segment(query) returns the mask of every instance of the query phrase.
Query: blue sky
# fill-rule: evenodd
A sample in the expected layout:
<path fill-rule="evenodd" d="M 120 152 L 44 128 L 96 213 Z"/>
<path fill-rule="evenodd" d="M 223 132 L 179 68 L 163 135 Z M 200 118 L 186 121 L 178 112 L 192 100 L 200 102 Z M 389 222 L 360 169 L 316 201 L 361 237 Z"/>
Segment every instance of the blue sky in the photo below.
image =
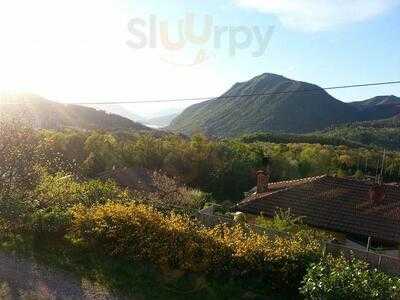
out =
<path fill-rule="evenodd" d="M 60 1 L 40 0 L 31 3 L 21 0 L 5 0 L 0 3 L 0 34 L 5 45 L 0 50 L 0 62 L 4 69 L 0 77 L 0 90 L 22 90 L 40 94 L 51 99 L 70 102 L 193 97 L 214 96 L 224 92 L 237 81 L 244 81 L 264 72 L 277 73 L 295 79 L 315 83 L 321 86 L 333 86 L 346 84 L 400 80 L 400 0 L 356 0 L 352 1 L 334 0 L 213 0 L 174 0 L 164 1 L 112 0 Z M 164 48 L 157 34 L 157 48 L 151 48 L 133 49 L 126 44 L 135 39 L 128 26 L 129 21 L 141 19 L 144 25 L 135 27 L 149 38 L 150 15 L 155 15 L 158 35 L 161 21 L 168 21 L 171 39 L 177 38 L 178 20 L 184 20 L 188 14 L 195 14 L 195 31 L 200 33 L 205 26 L 204 17 L 209 16 L 212 20 L 213 27 L 243 28 L 251 35 L 252 41 L 246 49 L 238 49 L 233 57 L 229 50 L 231 40 L 224 34 L 219 49 L 215 47 L 213 35 L 206 43 L 195 44 L 188 42 L 180 49 L 172 51 Z M 400 97 L 400 86 L 387 86 L 332 92 L 334 96 L 344 101 L 361 100 L 381 94 L 394 94 Z M 256 58 L 252 54 L 258 47 L 253 28 L 265 34 L 271 26 L 274 28 L 265 54 Z M 128 108 L 147 115 L 156 110 L 183 108 L 187 104 L 137 105 Z M 239 34 L 235 38 L 245 38 Z"/>

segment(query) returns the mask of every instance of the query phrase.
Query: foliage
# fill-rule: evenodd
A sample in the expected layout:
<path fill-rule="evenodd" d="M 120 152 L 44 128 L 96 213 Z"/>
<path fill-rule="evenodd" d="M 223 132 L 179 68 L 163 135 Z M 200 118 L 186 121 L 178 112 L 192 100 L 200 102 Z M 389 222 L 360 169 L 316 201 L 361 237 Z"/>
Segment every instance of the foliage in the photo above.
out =
<path fill-rule="evenodd" d="M 122 190 L 114 183 L 110 181 L 104 182 L 98 180 L 94 180 L 83 182 L 76 181 L 73 176 L 63 173 L 59 173 L 55 175 L 50 175 L 44 174 L 41 179 L 32 196 L 35 200 L 35 207 L 32 208 L 29 220 L 33 232 L 36 236 L 54 239 L 59 239 L 63 237 L 67 230 L 70 223 L 71 215 L 69 209 L 78 204 L 90 206 L 100 203 L 105 203 L 109 200 L 113 199 L 114 201 L 123 202 L 128 201 L 128 196 L 127 192 Z"/>
<path fill-rule="evenodd" d="M 399 299 L 400 295 L 400 278 L 391 277 L 375 269 L 371 269 L 367 263 L 353 258 L 349 261 L 343 257 L 336 258 L 328 256 L 318 263 L 311 266 L 305 276 L 301 290 L 302 294 L 311 299 L 391 299 Z"/>
<path fill-rule="evenodd" d="M 26 192 L 24 195 L 16 194 L 9 195 L 8 197 L 2 198 L 0 200 L 0 238 L 6 237 L 10 235 L 22 233 L 29 229 L 27 228 L 28 224 L 28 221 L 35 206 L 35 202 Z"/>
<path fill-rule="evenodd" d="M 93 132 L 86 140 L 84 144 L 84 149 L 89 155 L 88 159 L 84 163 L 84 168 L 86 175 L 95 175 L 103 170 L 112 168 L 118 166 L 121 160 L 118 157 L 118 152 L 116 148 L 118 146 L 116 138 L 111 134 L 107 134 L 103 133 Z"/>
<path fill-rule="evenodd" d="M 37 142 L 38 144 L 37 134 L 31 129 L 15 122 L 0 122 L 0 200 L 2 201 L 12 195 L 24 193 L 35 185 L 37 176 L 35 166 L 37 161 L 36 150 Z"/>
<path fill-rule="evenodd" d="M 45 131 L 41 133 L 39 152 L 47 163 L 42 163 L 52 174 L 61 170 L 89 176 L 120 166 L 145 168 L 154 171 L 159 171 L 185 185 L 212 194 L 213 198 L 221 202 L 227 200 L 239 200 L 243 198 L 243 193 L 255 185 L 255 174 L 258 169 L 263 168 L 263 157 L 269 156 L 272 174 L 271 180 L 284 180 L 324 174 L 360 175 L 360 171 L 366 176 L 375 176 L 377 170 L 381 170 L 382 151 L 370 148 L 293 143 L 285 144 L 248 140 L 212 140 L 200 135 L 188 139 L 173 135 L 166 135 L 158 138 L 150 135 L 113 134 L 102 132 L 78 132 L 69 130 L 62 132 Z M 395 152 L 387 152 L 384 171 L 385 181 L 397 181 L 400 176 L 400 154 Z"/>
<path fill-rule="evenodd" d="M 261 227 L 282 232 L 292 232 L 297 231 L 304 226 L 302 224 L 302 217 L 297 217 L 292 214 L 290 209 L 286 211 L 280 208 L 272 219 L 261 216 L 256 219 L 256 224 Z"/>
<path fill-rule="evenodd" d="M 125 201 L 128 196 L 127 192 L 120 188 L 114 182 L 110 181 L 91 180 L 87 181 L 78 181 L 71 175 L 64 173 L 60 173 L 53 175 L 43 175 L 35 191 L 35 197 L 37 200 L 40 208 L 45 208 L 57 206 L 63 209 L 67 209 L 77 204 L 82 204 L 86 206 L 91 206 L 95 204 L 103 204 L 110 200 L 121 202 Z"/>
<path fill-rule="evenodd" d="M 262 285 L 268 285 L 277 288 L 290 288 L 295 289 L 302 277 L 308 264 L 319 257 L 320 240 L 316 239 L 314 235 L 301 233 L 286 237 L 259 235 L 239 226 L 235 226 L 231 228 L 223 226 L 209 229 L 200 226 L 186 217 L 174 214 L 164 215 L 148 206 L 140 204 L 131 204 L 127 205 L 112 203 L 88 208 L 79 205 L 73 209 L 73 231 L 75 239 L 79 240 L 95 251 L 100 250 L 109 255 L 120 257 L 128 257 L 134 260 L 152 262 L 164 271 L 177 270 L 192 273 L 216 274 L 233 278 L 250 278 Z"/>
<path fill-rule="evenodd" d="M 72 130 L 58 131 L 43 130 L 39 132 L 40 136 L 38 148 L 38 152 L 40 155 L 40 164 L 50 172 L 54 173 L 59 172 L 69 172 L 80 173 L 80 167 L 88 154 L 84 151 L 83 152 L 85 142 L 87 138 L 87 134 L 77 131 Z"/>
<path fill-rule="evenodd" d="M 185 207 L 188 211 L 201 207 L 213 197 L 220 201 L 239 199 L 255 182 L 255 171 L 263 166 L 263 157 L 268 156 L 271 162 L 272 179 L 276 180 L 329 173 L 357 176 L 375 174 L 381 163 L 382 153 L 374 149 L 314 144 L 281 144 L 261 142 L 247 143 L 237 140 L 212 140 L 200 135 L 188 139 L 180 136 L 166 135 L 158 138 L 148 135 L 113 134 L 105 132 L 51 131 L 36 131 L 14 123 L 0 124 L 0 222 L 1 238 L 14 234 L 34 237 L 35 242 L 47 240 L 59 245 L 67 241 L 75 251 L 125 261 L 133 265 L 137 262 L 153 265 L 164 274 L 180 274 L 250 283 L 258 287 L 293 291 L 297 289 L 310 264 L 320 260 L 320 242 L 326 238 L 325 233 L 308 229 L 288 212 L 281 211 L 272 220 L 258 219 L 259 224 L 280 234 L 272 236 L 258 234 L 241 225 L 205 228 L 185 215 L 161 212 L 155 208 L 161 205 Z M 397 292 L 398 282 L 378 272 L 368 270 L 359 261 L 349 263 L 332 259 L 315 265 L 309 272 L 304 282 L 303 293 L 308 297 L 354 296 L 352 286 L 362 286 L 367 282 L 366 292 L 374 293 L 381 288 L 377 298 Z M 155 191 L 134 193 L 122 189 L 111 181 L 87 180 L 78 174 L 91 176 L 115 166 L 143 167 L 154 171 L 163 170 L 154 174 Z M 387 152 L 385 174 L 386 179 L 397 178 L 400 167 L 399 153 Z M 331 287 L 343 287 L 343 294 L 339 294 Z M 318 285 L 319 289 L 314 289 L 314 281 Z M 389 283 L 396 287 L 390 290 Z"/>
<path fill-rule="evenodd" d="M 268 143 L 291 144 L 297 143 L 304 144 L 313 144 L 328 145 L 337 146 L 344 145 L 353 148 L 365 147 L 369 146 L 360 143 L 354 142 L 351 140 L 344 139 L 339 136 L 326 136 L 322 134 L 318 133 L 312 134 L 293 134 L 270 132 L 258 132 L 260 133 L 247 134 L 242 136 L 238 138 L 238 141 L 245 143 L 265 142 Z"/>
<path fill-rule="evenodd" d="M 211 199 L 211 195 L 196 189 L 192 189 L 185 186 L 180 185 L 176 180 L 158 172 L 154 172 L 151 177 L 154 190 L 149 192 L 137 191 L 134 192 L 134 196 L 136 200 L 140 200 L 145 203 L 158 207 L 163 207 L 169 209 L 176 209 L 183 212 L 191 213 L 195 210 L 202 208 L 207 201 Z"/>
<path fill-rule="evenodd" d="M 93 174 L 105 170 L 113 165 L 144 168 L 155 171 L 162 170 L 167 175 L 190 187 L 199 189 L 212 194 L 216 198 L 225 200 L 226 198 L 241 199 L 242 193 L 252 185 L 254 181 L 255 170 L 262 166 L 262 151 L 253 151 L 252 147 L 242 143 L 213 141 L 201 136 L 196 136 L 189 140 L 173 135 L 158 138 L 148 135 L 142 135 L 129 138 L 113 140 L 113 147 L 107 146 L 110 137 L 102 135 L 102 139 L 96 135 L 96 143 L 92 145 L 90 155 L 84 165 L 86 174 Z M 87 139 L 92 142 L 93 133 Z M 107 153 L 107 156 L 95 153 Z M 107 149 L 106 152 L 100 149 Z"/>
<path fill-rule="evenodd" d="M 321 132 L 314 133 L 322 139 L 343 139 L 368 146 L 373 146 L 398 151 L 400 150 L 400 139 L 398 138 L 400 133 L 400 118 L 392 118 L 375 121 L 351 123 L 327 129 Z"/>
<path fill-rule="evenodd" d="M 44 240 L 33 242 L 28 238 L 0 242 L 0 250 L 15 253 L 29 257 L 34 257 L 36 262 L 56 270 L 64 270 L 73 275 L 80 282 L 87 282 L 88 280 L 105 288 L 118 298 L 127 299 L 146 299 L 163 300 L 168 299 L 185 300 L 189 298 L 193 300 L 202 300 L 207 299 L 211 300 L 244 298 L 263 299 L 268 295 L 268 299 L 291 299 L 290 295 L 286 298 L 286 291 L 279 291 L 276 296 L 272 291 L 268 291 L 264 288 L 255 289 L 250 281 L 238 281 L 209 277 L 204 274 L 185 274 L 177 271 L 163 272 L 149 263 L 143 262 L 134 262 L 126 258 L 104 256 L 81 247 L 77 244 L 66 240 L 55 244 Z"/>

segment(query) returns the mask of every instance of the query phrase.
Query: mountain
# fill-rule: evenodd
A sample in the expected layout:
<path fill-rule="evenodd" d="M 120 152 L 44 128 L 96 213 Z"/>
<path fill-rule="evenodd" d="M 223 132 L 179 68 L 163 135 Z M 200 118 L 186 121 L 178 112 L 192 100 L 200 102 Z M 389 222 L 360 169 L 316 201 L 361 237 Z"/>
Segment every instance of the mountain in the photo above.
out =
<path fill-rule="evenodd" d="M 359 102 L 345 103 L 331 96 L 323 89 L 313 84 L 290 79 L 275 74 L 265 73 L 246 82 L 236 84 L 227 92 L 218 98 L 190 106 L 180 115 L 172 121 L 168 129 L 186 134 L 201 132 L 211 136 L 224 137 L 238 136 L 260 132 L 273 132 L 301 134 L 308 133 L 334 127 L 341 124 L 391 118 L 400 114 L 400 98 L 393 96 L 381 96 Z"/>
<path fill-rule="evenodd" d="M 342 102 L 329 95 L 326 91 L 315 85 L 304 82 L 292 80 L 279 75 L 266 73 L 256 77 L 246 82 L 235 84 L 230 90 L 220 97 L 212 100 L 196 104 L 188 108 L 171 123 L 169 129 L 187 134 L 200 131 L 213 136 L 226 137 L 265 131 L 297 133 L 306 133 L 325 128 L 337 124 L 347 123 L 358 119 L 358 108 Z M 301 92 L 305 90 L 309 92 Z"/>
<path fill-rule="evenodd" d="M 143 124 L 145 122 L 146 118 L 134 113 L 120 105 L 116 104 L 111 104 L 113 105 L 98 105 L 88 106 L 99 110 L 103 110 L 109 113 L 118 115 L 126 118 L 131 120 L 135 122 L 139 122 Z"/>
<path fill-rule="evenodd" d="M 92 108 L 76 105 L 62 104 L 45 99 L 39 96 L 28 94 L 9 94 L 7 95 L 0 95 L 0 119 L 4 120 L 7 119 L 21 120 L 30 124 L 36 128 L 55 129 L 59 129 L 68 127 L 80 129 L 123 130 L 148 131 L 152 129 L 123 117 Z"/>
<path fill-rule="evenodd" d="M 400 115 L 400 98 L 393 96 L 379 96 L 363 101 L 349 103 L 359 111 L 362 116 L 363 120 L 373 120 L 390 118 L 396 115 Z"/>
<path fill-rule="evenodd" d="M 144 124 L 150 127 L 158 127 L 160 128 L 169 126 L 173 120 L 174 119 L 179 115 L 178 113 L 174 113 L 174 114 L 167 115 L 153 118 L 147 119 L 144 122 Z"/>

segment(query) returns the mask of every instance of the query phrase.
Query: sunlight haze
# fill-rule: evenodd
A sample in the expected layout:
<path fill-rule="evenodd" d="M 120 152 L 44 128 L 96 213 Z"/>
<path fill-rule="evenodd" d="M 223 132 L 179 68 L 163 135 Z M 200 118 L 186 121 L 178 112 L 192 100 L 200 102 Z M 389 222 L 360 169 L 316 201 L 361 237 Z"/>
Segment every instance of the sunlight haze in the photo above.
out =
<path fill-rule="evenodd" d="M 68 103 L 165 99 L 219 96 L 236 82 L 247 80 L 261 73 L 268 72 L 280 74 L 298 80 L 311 82 L 324 86 L 390 80 L 398 80 L 400 76 L 400 61 L 394 49 L 399 46 L 398 32 L 393 31 L 399 27 L 399 1 L 353 1 L 344 8 L 340 6 L 341 1 L 258 1 L 246 0 L 204 1 L 200 4 L 195 1 L 170 1 L 160 4 L 153 0 L 145 2 L 133 0 L 101 1 L 4 0 L 0 4 L 0 34 L 2 41 L 0 52 L 0 91 L 20 91 L 38 94 L 49 99 Z M 191 44 L 176 51 L 165 50 L 159 42 L 156 48 L 147 47 L 138 50 L 130 48 L 126 43 L 134 38 L 127 28 L 131 19 L 140 18 L 148 26 L 141 28 L 147 34 L 150 16 L 154 15 L 158 22 L 169 20 L 172 39 L 177 40 L 177 22 L 189 13 L 196 15 L 195 31 L 202 33 L 205 16 L 211 16 L 214 24 L 226 26 L 256 26 L 265 31 L 271 26 L 274 30 L 265 54 L 259 57 L 253 57 L 251 48 L 240 50 L 233 56 L 228 52 L 229 40 L 225 38 L 217 50 L 210 41 L 203 45 Z M 362 90 L 348 90 L 332 94 L 343 101 L 362 100 L 378 94 L 400 94 L 398 86 L 382 89 L 374 87 Z M 129 109 L 147 115 L 164 108 L 180 110 L 193 103 L 124 105 Z M 338 50 L 333 57 L 325 51 L 333 46 Z M 319 12 L 318 17 L 310 18 L 309 13 Z M 363 69 L 365 65 L 371 66 L 366 73 Z M 390 47 L 382 41 L 393 41 Z M 357 39 L 366 38 L 362 43 Z"/>

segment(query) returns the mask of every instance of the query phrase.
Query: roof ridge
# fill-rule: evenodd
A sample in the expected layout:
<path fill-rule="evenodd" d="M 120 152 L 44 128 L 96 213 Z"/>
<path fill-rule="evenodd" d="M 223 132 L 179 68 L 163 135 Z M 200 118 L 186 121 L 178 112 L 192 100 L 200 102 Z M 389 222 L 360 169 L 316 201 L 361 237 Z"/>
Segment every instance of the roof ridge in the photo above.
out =
<path fill-rule="evenodd" d="M 247 203 L 253 201 L 258 200 L 266 196 L 273 195 L 289 189 L 291 188 L 285 188 L 285 189 L 274 191 L 268 191 L 263 193 L 250 195 L 251 196 L 247 197 L 243 200 L 235 205 L 236 206 L 238 206 L 243 203 Z"/>
<path fill-rule="evenodd" d="M 287 180 L 283 181 L 271 182 L 270 185 L 278 184 L 289 183 L 301 182 L 308 181 L 316 180 L 321 178 L 328 177 L 327 173 L 322 175 L 314 176 L 310 177 L 300 178 L 301 179 Z"/>

